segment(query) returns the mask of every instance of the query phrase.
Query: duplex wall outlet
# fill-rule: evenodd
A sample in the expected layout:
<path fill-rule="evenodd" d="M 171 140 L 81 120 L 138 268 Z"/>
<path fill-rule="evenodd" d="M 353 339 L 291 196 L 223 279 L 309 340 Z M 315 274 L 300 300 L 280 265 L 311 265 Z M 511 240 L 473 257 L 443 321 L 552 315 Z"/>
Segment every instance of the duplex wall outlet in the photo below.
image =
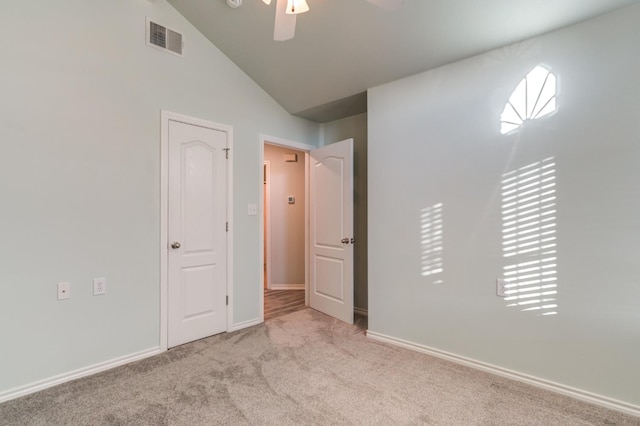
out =
<path fill-rule="evenodd" d="M 500 297 L 505 297 L 507 296 L 506 291 L 507 291 L 506 286 L 507 283 L 505 279 L 499 278 L 497 279 L 496 280 L 496 295 Z"/>
<path fill-rule="evenodd" d="M 106 278 L 95 278 L 93 281 L 93 294 L 94 296 L 103 295 L 106 293 Z"/>
<path fill-rule="evenodd" d="M 257 205 L 255 204 L 248 204 L 248 214 L 249 216 L 253 216 L 257 215 Z"/>
<path fill-rule="evenodd" d="M 61 282 L 57 284 L 57 298 L 58 300 L 62 300 L 69 299 L 71 295 L 71 290 L 70 283 L 68 282 Z"/>

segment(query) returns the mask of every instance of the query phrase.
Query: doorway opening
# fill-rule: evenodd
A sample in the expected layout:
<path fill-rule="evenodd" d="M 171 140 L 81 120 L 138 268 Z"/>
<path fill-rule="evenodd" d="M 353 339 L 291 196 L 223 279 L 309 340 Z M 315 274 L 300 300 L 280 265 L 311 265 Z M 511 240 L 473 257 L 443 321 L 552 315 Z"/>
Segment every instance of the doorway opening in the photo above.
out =
<path fill-rule="evenodd" d="M 303 286 L 288 287 L 298 282 L 277 283 L 274 255 L 279 252 L 274 246 L 274 207 L 276 202 L 290 206 L 296 203 L 297 193 L 284 192 L 278 199 L 275 195 L 274 161 L 265 157 L 271 144 L 283 149 L 279 153 L 281 162 L 299 162 L 304 153 L 304 185 L 301 193 L 304 193 L 304 226 L 295 232 L 285 232 L 285 236 L 305 235 L 303 247 L 296 249 L 303 255 L 304 269 L 304 293 L 305 305 L 350 324 L 354 323 L 354 286 L 353 267 L 354 239 L 353 230 L 353 139 L 344 140 L 320 148 L 270 137 L 262 136 L 260 143 L 260 195 L 261 213 L 265 213 L 265 188 L 270 197 L 266 200 L 267 212 L 266 220 L 259 220 L 260 256 L 260 268 L 264 270 L 265 258 L 268 291 L 278 288 L 290 291 Z M 264 279 L 257 281 L 256 289 L 259 293 L 261 316 L 265 320 L 265 292 Z M 291 243 L 281 245 L 287 254 L 296 250 Z M 264 180 L 262 174 L 267 168 L 263 163 L 268 160 L 269 175 Z M 285 263 L 285 268 L 290 269 L 294 263 Z M 302 180 L 300 176 L 296 178 L 299 184 Z M 262 243 L 265 239 L 265 229 L 267 244 Z"/>
<path fill-rule="evenodd" d="M 306 243 L 307 213 L 307 177 L 306 152 L 293 147 L 264 143 L 263 148 L 263 267 L 264 320 L 303 309 L 306 305 L 305 289 L 307 280 Z"/>

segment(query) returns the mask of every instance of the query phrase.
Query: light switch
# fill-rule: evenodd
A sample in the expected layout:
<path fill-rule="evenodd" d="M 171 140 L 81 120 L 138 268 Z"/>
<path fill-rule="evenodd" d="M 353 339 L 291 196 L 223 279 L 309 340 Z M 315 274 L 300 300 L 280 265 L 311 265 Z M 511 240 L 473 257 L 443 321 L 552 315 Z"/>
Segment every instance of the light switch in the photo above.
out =
<path fill-rule="evenodd" d="M 70 284 L 69 282 L 61 282 L 57 284 L 57 298 L 58 300 L 62 300 L 69 299 L 71 294 L 70 293 L 71 289 Z"/>

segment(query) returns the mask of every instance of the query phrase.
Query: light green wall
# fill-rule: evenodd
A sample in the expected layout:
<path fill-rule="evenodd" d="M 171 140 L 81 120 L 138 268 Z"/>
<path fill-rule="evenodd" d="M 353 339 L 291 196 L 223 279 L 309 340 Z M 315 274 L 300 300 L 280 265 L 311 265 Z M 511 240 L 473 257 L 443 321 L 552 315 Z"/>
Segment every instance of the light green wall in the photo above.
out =
<path fill-rule="evenodd" d="M 234 324 L 260 319 L 259 288 L 261 284 L 258 235 L 260 217 L 246 215 L 248 203 L 259 204 L 259 134 L 273 134 L 312 145 L 318 145 L 319 125 L 290 116 L 273 100 L 163 0 L 62 0 L 4 2 L 0 9 L 0 47 L 3 57 L 0 69 L 0 191 L 2 198 L 0 233 L 4 241 L 0 248 L 0 337 L 0 395 L 10 389 L 159 346 L 160 198 L 160 109 L 234 126 L 233 178 L 234 202 Z M 185 56 L 181 58 L 147 47 L 144 42 L 146 16 L 185 35 Z M 73 297 L 66 301 L 56 302 L 56 282 L 71 281 Z M 92 278 L 107 278 L 107 295 L 92 297 Z"/>
<path fill-rule="evenodd" d="M 640 221 L 640 49 L 640 6 L 634 6 L 568 28 L 370 90 L 368 94 L 369 162 L 369 331 L 448 352 L 640 406 L 638 359 L 640 355 Z M 557 169 L 558 315 L 545 317 L 505 306 L 505 301 L 495 295 L 495 280 L 502 275 L 501 229 L 501 174 L 552 156 Z M 537 64 L 546 64 L 558 77 L 558 110 L 554 115 L 526 125 L 514 135 L 500 135 L 499 119 L 504 105 L 518 82 Z M 436 276 L 421 276 L 421 208 L 444 203 L 444 272 Z"/>
<path fill-rule="evenodd" d="M 354 237 L 356 241 L 354 248 L 354 306 L 361 311 L 367 311 L 368 307 L 367 280 L 367 252 L 368 248 L 367 231 L 367 114 L 362 114 L 328 123 L 322 125 L 322 138 L 324 145 L 326 145 L 350 138 L 354 138 Z"/>

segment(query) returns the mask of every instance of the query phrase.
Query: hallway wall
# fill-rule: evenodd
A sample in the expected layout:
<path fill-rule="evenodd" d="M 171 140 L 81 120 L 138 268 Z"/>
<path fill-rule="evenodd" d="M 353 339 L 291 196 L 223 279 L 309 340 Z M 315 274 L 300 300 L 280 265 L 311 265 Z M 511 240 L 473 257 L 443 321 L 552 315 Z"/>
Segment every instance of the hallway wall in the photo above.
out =
<path fill-rule="evenodd" d="M 267 247 L 271 260 L 271 269 L 270 273 L 272 289 L 292 289 L 292 286 L 304 288 L 305 280 L 305 207 L 306 203 L 305 184 L 305 153 L 291 149 L 265 144 L 264 151 L 264 160 L 270 162 L 270 201 L 268 205 L 270 217 L 270 247 Z M 297 154 L 297 162 L 286 162 L 284 157 L 288 154 Z M 294 204 L 288 204 L 288 196 L 293 196 L 295 200 Z"/>

